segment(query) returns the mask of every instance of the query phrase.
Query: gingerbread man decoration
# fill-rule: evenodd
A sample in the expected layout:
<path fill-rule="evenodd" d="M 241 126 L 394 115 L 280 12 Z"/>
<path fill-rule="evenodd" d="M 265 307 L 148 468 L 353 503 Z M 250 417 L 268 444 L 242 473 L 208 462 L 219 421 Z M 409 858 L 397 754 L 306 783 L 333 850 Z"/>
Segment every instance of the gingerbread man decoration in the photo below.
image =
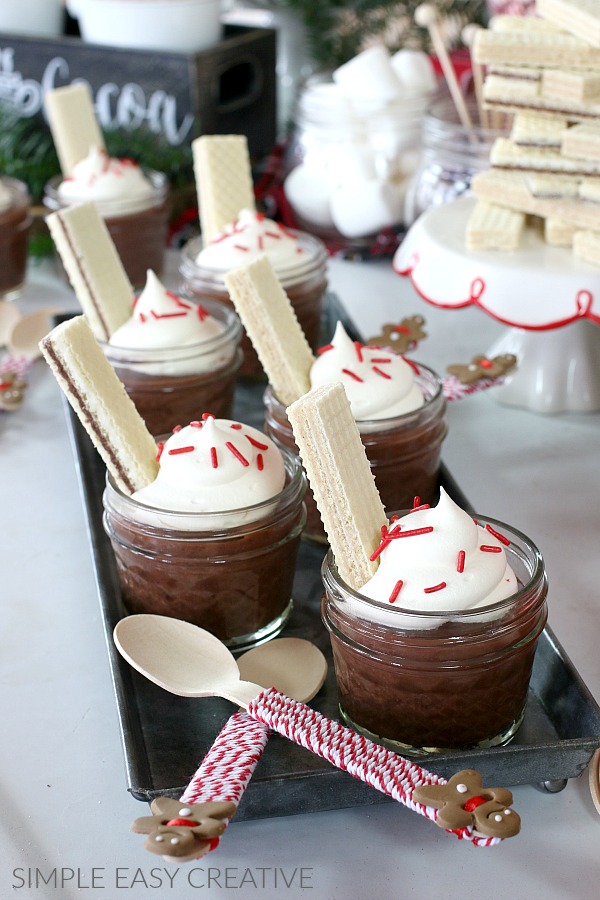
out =
<path fill-rule="evenodd" d="M 0 410 L 13 411 L 17 409 L 22 403 L 27 383 L 15 372 L 10 370 L 5 372 L 0 372 Z"/>
<path fill-rule="evenodd" d="M 401 354 L 415 348 L 419 341 L 427 337 L 426 332 L 422 329 L 426 321 L 419 314 L 404 318 L 399 324 L 386 323 L 382 328 L 382 333 L 367 340 L 368 346 L 375 346 L 388 347 Z"/>
<path fill-rule="evenodd" d="M 516 812 L 510 808 L 513 799 L 510 791 L 504 788 L 483 788 L 481 774 L 475 770 L 461 770 L 443 784 L 429 784 L 420 786 L 413 792 L 413 800 L 439 810 L 436 822 L 439 826 L 451 831 L 470 826 L 478 833 L 491 837 L 506 838 L 516 835 L 520 830 L 520 818 Z"/>
<path fill-rule="evenodd" d="M 153 800 L 150 807 L 153 815 L 138 818 L 133 822 L 131 830 L 135 833 L 148 835 L 144 845 L 149 851 L 180 862 L 198 858 L 216 847 L 229 819 L 234 815 L 238 805 L 231 802 L 208 802 L 197 804 L 189 804 L 172 798 L 160 797 Z"/>
<path fill-rule="evenodd" d="M 472 384 L 481 379 L 495 379 L 505 374 L 516 365 L 517 359 L 513 354 L 503 354 L 490 359 L 483 355 L 475 355 L 469 364 L 458 364 L 446 366 L 448 373 L 457 377 L 462 384 Z"/>

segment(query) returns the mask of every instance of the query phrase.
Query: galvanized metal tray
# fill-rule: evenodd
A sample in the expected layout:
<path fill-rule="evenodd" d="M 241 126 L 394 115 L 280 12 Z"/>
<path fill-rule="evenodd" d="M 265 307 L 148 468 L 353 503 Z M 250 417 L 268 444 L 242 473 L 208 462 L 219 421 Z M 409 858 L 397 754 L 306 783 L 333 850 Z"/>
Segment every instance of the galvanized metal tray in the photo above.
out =
<path fill-rule="evenodd" d="M 102 496 L 105 478 L 104 466 L 75 416 L 66 404 L 67 416 L 85 509 L 126 760 L 128 790 L 138 799 L 148 801 L 159 794 L 179 797 L 234 707 L 219 699 L 187 699 L 169 695 L 131 669 L 115 649 L 112 638 L 113 627 L 124 614 L 112 550 L 102 525 Z M 583 771 L 600 743 L 600 709 L 550 629 L 546 627 L 537 650 L 524 722 L 514 740 L 506 747 L 421 757 L 419 762 L 446 777 L 463 768 L 477 768 L 487 782 L 500 782 L 506 785 L 534 784 L 555 792 Z M 236 813 L 236 820 L 285 815 L 386 802 L 388 798 L 277 735 L 273 735 Z M 294 610 L 283 634 L 309 639 L 320 647 L 331 663 L 329 640 L 320 618 L 322 546 L 302 541 L 294 585 Z M 237 389 L 235 415 L 254 425 L 262 426 L 262 386 L 243 385 Z M 332 663 L 325 685 L 311 704 L 329 717 L 338 718 L 337 691 Z M 443 466 L 441 483 L 459 503 L 469 510 L 471 505 Z M 328 299 L 328 319 L 344 316 L 334 298 Z"/>

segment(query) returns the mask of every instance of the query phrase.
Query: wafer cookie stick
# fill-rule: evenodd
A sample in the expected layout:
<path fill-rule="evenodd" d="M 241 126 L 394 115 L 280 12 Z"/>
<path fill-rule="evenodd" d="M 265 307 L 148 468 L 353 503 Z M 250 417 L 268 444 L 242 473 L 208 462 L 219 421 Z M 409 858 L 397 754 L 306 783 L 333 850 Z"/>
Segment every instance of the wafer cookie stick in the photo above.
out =
<path fill-rule="evenodd" d="M 49 215 L 46 220 L 52 237 L 73 288 L 95 336 L 100 340 L 106 342 L 118 327 L 131 317 L 134 293 L 106 225 L 93 203 L 89 202 L 63 209 Z"/>
<path fill-rule="evenodd" d="M 87 84 L 78 83 L 48 91 L 44 98 L 44 106 L 63 176 L 68 177 L 77 163 L 88 155 L 91 147 L 105 148 L 104 138 L 95 113 L 91 92 Z"/>
<path fill-rule="evenodd" d="M 225 275 L 224 280 L 237 312 L 258 355 L 273 391 L 281 402 L 288 406 L 310 389 L 310 371 L 314 357 L 291 304 L 277 277 L 267 256 L 263 254 L 252 262 L 236 268 Z"/>
<path fill-rule="evenodd" d="M 236 219 L 242 209 L 255 210 L 255 203 L 251 167 L 246 135 L 203 135 L 192 142 L 193 161 L 203 242 L 205 246 L 229 223 Z"/>
<path fill-rule="evenodd" d="M 130 494 L 153 481 L 158 471 L 157 445 L 113 369 L 106 359 L 84 317 L 78 316 L 57 326 L 40 343 L 40 349 L 63 391 L 117 484 L 125 493 Z"/>
<path fill-rule="evenodd" d="M 597 0 L 537 0 L 536 13 L 544 19 L 562 28 L 596 47 L 600 47 L 600 5 Z"/>
<path fill-rule="evenodd" d="M 297 445 L 324 524 L 341 578 L 352 588 L 359 590 L 374 573 L 378 563 L 370 559 L 380 541 L 382 528 L 387 521 L 362 442 L 343 385 L 336 383 L 315 388 L 291 405 L 287 411 Z"/>

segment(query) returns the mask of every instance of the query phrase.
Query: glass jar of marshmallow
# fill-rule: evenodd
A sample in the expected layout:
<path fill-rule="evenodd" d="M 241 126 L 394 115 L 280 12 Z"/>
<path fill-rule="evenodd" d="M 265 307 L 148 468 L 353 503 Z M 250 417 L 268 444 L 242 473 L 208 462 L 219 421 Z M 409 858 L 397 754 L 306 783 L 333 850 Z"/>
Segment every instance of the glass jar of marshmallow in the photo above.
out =
<path fill-rule="evenodd" d="M 494 140 L 506 134 L 499 121 L 498 128 L 480 126 L 475 124 L 470 129 L 460 123 L 456 108 L 449 95 L 441 94 L 433 101 L 423 121 L 422 130 L 422 156 L 418 167 L 410 181 L 405 193 L 404 222 L 409 226 L 426 210 L 450 201 L 468 191 L 474 175 L 490 167 L 490 155 Z M 478 122 L 478 114 L 475 102 L 472 98 L 467 98 L 467 108 L 473 122 Z"/>
<path fill-rule="evenodd" d="M 298 227 L 323 239 L 331 251 L 362 255 L 372 252 L 377 243 L 393 245 L 389 232 L 401 232 L 405 189 L 419 162 L 422 120 L 437 86 L 435 73 L 429 57 L 420 51 L 403 49 L 392 55 L 383 45 L 373 45 L 331 73 L 315 75 L 308 79 L 297 103 L 293 130 L 286 156 L 283 189 L 286 201 Z"/>

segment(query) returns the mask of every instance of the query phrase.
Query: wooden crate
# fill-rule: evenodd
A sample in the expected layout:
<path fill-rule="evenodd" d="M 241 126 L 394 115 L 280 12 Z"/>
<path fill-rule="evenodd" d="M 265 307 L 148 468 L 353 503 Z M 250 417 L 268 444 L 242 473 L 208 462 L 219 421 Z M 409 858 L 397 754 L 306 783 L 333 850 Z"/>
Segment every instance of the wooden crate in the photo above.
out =
<path fill-rule="evenodd" d="M 35 38 L 0 33 L 0 100 L 16 108 L 20 116 L 43 116 L 43 98 L 46 91 L 85 79 L 91 86 L 101 127 L 135 130 L 145 124 L 152 132 L 163 137 L 173 146 L 183 145 L 202 133 L 238 133 L 247 135 L 251 156 L 258 159 L 269 152 L 276 140 L 276 31 L 226 24 L 222 42 L 198 54 L 180 54 L 107 47 L 85 43 L 79 37 L 67 36 L 55 39 Z"/>

